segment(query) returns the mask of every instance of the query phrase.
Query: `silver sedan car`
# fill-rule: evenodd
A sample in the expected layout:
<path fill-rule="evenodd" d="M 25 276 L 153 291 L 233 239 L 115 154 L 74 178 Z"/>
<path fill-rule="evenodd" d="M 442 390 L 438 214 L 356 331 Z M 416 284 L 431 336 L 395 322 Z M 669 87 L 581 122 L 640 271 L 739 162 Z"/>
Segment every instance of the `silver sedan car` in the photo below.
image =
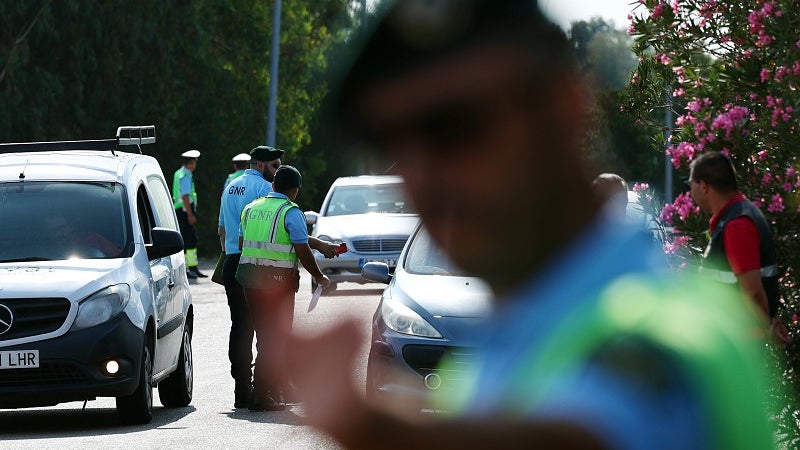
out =
<path fill-rule="evenodd" d="M 323 240 L 346 244 L 348 250 L 337 258 L 327 259 L 319 252 L 313 251 L 320 269 L 332 280 L 328 291 L 334 290 L 338 282 L 354 282 L 362 284 L 370 281 L 361 277 L 361 269 L 366 262 L 383 262 L 393 271 L 403 247 L 418 222 L 418 217 L 405 200 L 402 177 L 392 175 L 339 177 L 331 186 L 322 205 L 321 212 L 309 211 L 305 212 L 307 223 L 313 226 L 311 235 Z M 312 280 L 312 291 L 317 287 Z"/>

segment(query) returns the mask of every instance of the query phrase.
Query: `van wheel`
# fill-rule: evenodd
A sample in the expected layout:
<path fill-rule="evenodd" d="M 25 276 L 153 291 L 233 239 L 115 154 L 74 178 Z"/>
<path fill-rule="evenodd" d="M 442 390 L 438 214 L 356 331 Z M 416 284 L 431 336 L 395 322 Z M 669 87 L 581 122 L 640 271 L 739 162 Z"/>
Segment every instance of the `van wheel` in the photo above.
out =
<path fill-rule="evenodd" d="M 189 405 L 192 399 L 193 385 L 193 366 L 191 337 L 191 331 L 188 323 L 184 329 L 178 365 L 175 371 L 164 380 L 159 383 L 158 388 L 160 398 L 162 405 L 169 408 L 182 407 Z"/>
<path fill-rule="evenodd" d="M 153 394 L 152 392 L 153 362 L 150 347 L 145 343 L 140 364 L 139 384 L 135 391 L 129 396 L 116 397 L 116 404 L 117 412 L 123 424 L 132 425 L 149 423 L 152 419 Z"/>

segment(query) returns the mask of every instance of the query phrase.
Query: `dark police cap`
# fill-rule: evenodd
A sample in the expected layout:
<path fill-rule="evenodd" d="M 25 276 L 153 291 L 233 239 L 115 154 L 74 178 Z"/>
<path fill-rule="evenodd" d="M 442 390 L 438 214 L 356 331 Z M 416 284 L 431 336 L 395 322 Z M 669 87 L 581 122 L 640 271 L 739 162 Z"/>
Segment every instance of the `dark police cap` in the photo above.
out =
<path fill-rule="evenodd" d="M 295 167 L 288 165 L 281 165 L 277 170 L 274 176 L 274 180 L 273 182 L 285 188 L 300 187 L 302 186 L 302 178 L 300 172 Z"/>
<path fill-rule="evenodd" d="M 260 161 L 271 161 L 282 157 L 286 153 L 282 150 L 267 146 L 262 146 L 254 147 L 250 152 L 251 158 Z"/>

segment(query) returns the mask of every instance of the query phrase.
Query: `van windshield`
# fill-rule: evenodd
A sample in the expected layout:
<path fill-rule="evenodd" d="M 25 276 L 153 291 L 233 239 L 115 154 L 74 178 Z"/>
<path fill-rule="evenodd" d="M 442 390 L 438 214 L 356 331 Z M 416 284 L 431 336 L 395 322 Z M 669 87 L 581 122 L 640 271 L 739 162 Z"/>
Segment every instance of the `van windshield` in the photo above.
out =
<path fill-rule="evenodd" d="M 100 259 L 127 257 L 131 255 L 133 248 L 129 216 L 124 187 L 120 184 L 108 182 L 72 182 L 55 181 L 51 182 L 26 182 L 0 183 L 0 262 L 31 261 L 42 261 L 91 258 Z"/>

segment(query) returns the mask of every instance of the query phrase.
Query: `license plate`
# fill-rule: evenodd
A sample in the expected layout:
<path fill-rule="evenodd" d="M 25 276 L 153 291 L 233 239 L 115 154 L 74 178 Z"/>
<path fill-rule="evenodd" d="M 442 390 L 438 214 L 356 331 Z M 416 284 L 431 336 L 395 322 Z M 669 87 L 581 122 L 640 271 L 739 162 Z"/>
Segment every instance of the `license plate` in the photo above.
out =
<path fill-rule="evenodd" d="M 381 259 L 377 259 L 361 258 L 359 264 L 360 262 L 360 267 L 363 267 L 365 263 L 372 262 L 378 262 L 383 263 L 390 267 L 395 267 L 397 263 L 397 260 L 392 258 Z"/>
<path fill-rule="evenodd" d="M 0 351 L 0 369 L 39 368 L 39 354 L 38 350 L 17 350 L 15 351 Z"/>

